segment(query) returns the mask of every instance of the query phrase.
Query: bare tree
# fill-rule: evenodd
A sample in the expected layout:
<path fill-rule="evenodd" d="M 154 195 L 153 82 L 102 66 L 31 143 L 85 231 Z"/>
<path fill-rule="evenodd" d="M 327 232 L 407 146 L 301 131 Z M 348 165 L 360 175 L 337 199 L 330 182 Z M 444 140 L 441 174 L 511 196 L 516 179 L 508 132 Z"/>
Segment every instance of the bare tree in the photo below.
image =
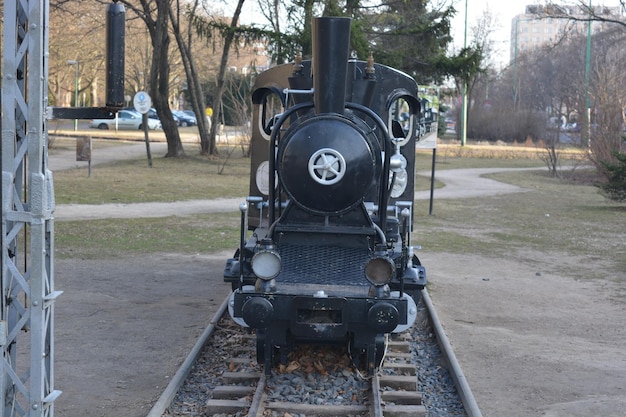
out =
<path fill-rule="evenodd" d="M 104 17 L 105 11 L 99 3 L 92 3 L 84 5 L 73 2 L 55 2 L 50 18 L 49 67 L 48 71 L 49 75 L 48 85 L 51 104 L 57 106 L 93 106 L 102 105 L 98 100 L 99 78 L 103 72 L 105 63 L 104 48 L 93 48 L 93 39 L 103 40 L 105 32 Z M 76 83 L 78 86 L 78 103 L 74 103 Z M 69 65 L 68 60 L 77 62 L 78 67 Z"/>
<path fill-rule="evenodd" d="M 167 140 L 168 149 L 165 157 L 184 157 L 184 151 L 177 124 L 174 120 L 169 104 L 170 79 L 169 50 L 170 43 L 169 28 L 170 0 L 120 0 L 123 4 L 135 13 L 145 23 L 152 43 L 152 56 L 149 80 L 149 91 L 158 114 Z M 139 7 L 135 4 L 139 1 Z"/>
<path fill-rule="evenodd" d="M 594 108 L 594 122 L 590 130 L 588 151 L 589 159 L 603 176 L 607 178 L 609 174 L 605 163 L 617 163 L 616 153 L 620 151 L 623 142 L 622 131 L 624 124 L 624 109 L 626 109 L 626 92 L 624 88 L 626 81 L 626 74 L 623 69 L 626 64 L 626 53 L 616 46 L 626 41 L 626 37 L 622 31 L 617 32 L 596 40 L 596 56 L 593 62 L 591 77 L 593 82 L 591 92 Z"/>
<path fill-rule="evenodd" d="M 608 23 L 626 27 L 626 22 L 621 17 L 622 11 L 626 10 L 626 0 L 619 0 L 618 6 L 608 7 L 604 5 L 598 5 L 597 2 L 591 2 L 588 0 L 575 0 L 568 3 L 562 3 L 548 2 L 544 7 L 545 12 L 544 16 L 548 18 L 554 18 L 568 20 L 574 22 L 586 22 L 591 21 Z M 617 9 L 618 13 L 614 13 Z"/>
<path fill-rule="evenodd" d="M 459 62 L 461 69 L 458 74 L 454 79 L 458 91 L 461 92 L 465 89 L 468 109 L 466 110 L 468 118 L 465 129 L 472 124 L 473 115 L 472 110 L 473 104 L 481 105 L 484 101 L 480 99 L 474 100 L 473 93 L 477 85 L 482 81 L 483 77 L 488 77 L 487 65 L 489 58 L 489 54 L 493 52 L 491 36 L 494 30 L 495 20 L 488 8 L 478 21 L 471 29 L 472 37 L 471 44 L 461 50 L 456 58 Z M 463 122 L 460 110 L 457 115 L 457 126 L 462 126 Z M 458 128 L 457 132 L 458 138 L 461 139 L 462 130 Z"/>
<path fill-rule="evenodd" d="M 570 102 L 572 92 L 569 87 L 575 74 L 568 72 L 567 67 L 574 65 L 568 61 L 569 57 L 563 48 L 557 48 L 552 45 L 547 45 L 531 54 L 530 67 L 524 69 L 529 73 L 528 94 L 531 98 L 530 103 L 536 112 L 545 112 L 546 130 L 542 138 L 545 150 L 544 159 L 548 168 L 552 175 L 557 176 L 560 156 L 559 151 L 563 137 L 563 130 L 568 120 Z"/>
<path fill-rule="evenodd" d="M 201 149 L 201 153 L 206 154 L 210 154 L 211 144 L 208 121 L 204 115 L 206 105 L 201 83 L 192 51 L 192 42 L 194 38 L 191 23 L 186 24 L 186 31 L 184 35 L 181 26 L 181 7 L 180 0 L 176 0 L 174 8 L 170 2 L 169 12 L 174 36 L 180 52 L 184 68 L 187 81 L 187 87 L 193 111 L 197 116 L 196 118 L 200 137 Z M 199 1 L 195 0 L 189 5 L 188 14 L 191 21 L 198 10 Z"/>
<path fill-rule="evenodd" d="M 277 33 L 282 33 L 281 21 L 284 16 L 284 13 L 282 9 L 285 5 L 283 0 L 258 0 L 259 8 L 260 6 L 261 13 L 270 24 L 273 31 Z M 278 43 L 275 55 L 279 57 L 284 56 L 282 49 L 282 43 Z M 279 64 L 284 63 L 280 58 L 277 62 Z"/>
<path fill-rule="evenodd" d="M 216 83 L 215 101 L 216 105 L 213 106 L 213 111 L 209 142 L 207 148 L 202 148 L 202 153 L 213 155 L 217 155 L 218 151 L 215 140 L 222 109 L 220 105 L 225 89 L 225 76 L 227 71 L 229 55 L 235 39 L 242 35 L 245 38 L 248 34 L 246 29 L 239 29 L 239 20 L 245 0 L 238 0 L 233 16 L 228 24 L 213 21 L 209 22 L 205 20 L 200 16 L 195 14 L 193 24 L 200 37 L 207 38 L 220 38 L 222 42 L 222 50 Z M 252 39 L 263 35 L 262 31 L 256 32 L 253 29 Z M 248 37 L 246 42 L 250 42 L 250 37 Z M 214 36 L 217 31 L 218 36 Z"/>
<path fill-rule="evenodd" d="M 224 42 L 217 80 L 216 102 L 220 104 L 225 88 L 225 76 L 227 68 L 229 54 L 235 35 L 234 29 L 238 26 L 239 19 L 245 0 L 238 0 L 237 5 L 232 17 L 230 24 L 230 31 L 227 32 L 223 39 Z M 209 154 L 217 154 L 217 149 L 215 143 L 215 136 L 217 129 L 217 122 L 221 115 L 221 106 L 216 106 L 213 115 L 213 123 L 211 123 L 211 142 L 209 148 Z"/>
<path fill-rule="evenodd" d="M 239 128 L 230 135 L 226 132 L 221 135 L 222 143 L 226 146 L 222 146 L 223 151 L 219 153 L 218 174 L 221 175 L 224 171 L 228 162 L 238 147 L 241 149 L 242 157 L 250 157 L 250 145 L 252 133 L 251 116 L 251 101 L 250 101 L 252 81 L 252 75 L 247 75 L 229 74 L 226 78 L 228 84 L 224 94 L 224 99 L 221 104 L 228 112 L 234 123 Z"/>

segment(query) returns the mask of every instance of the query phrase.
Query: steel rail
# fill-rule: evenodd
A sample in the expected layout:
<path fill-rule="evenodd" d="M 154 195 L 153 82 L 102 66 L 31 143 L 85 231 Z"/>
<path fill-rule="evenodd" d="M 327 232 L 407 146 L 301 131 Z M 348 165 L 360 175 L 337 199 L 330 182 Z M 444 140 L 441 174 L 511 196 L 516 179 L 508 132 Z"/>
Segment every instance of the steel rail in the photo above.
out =
<path fill-rule="evenodd" d="M 266 376 L 264 372 L 260 378 L 252 400 L 247 416 L 252 417 L 260 416 L 263 410 L 263 403 L 265 394 L 264 392 L 266 384 Z"/>
<path fill-rule="evenodd" d="M 380 382 L 378 372 L 371 378 L 371 389 L 372 391 L 370 395 L 371 396 L 370 403 L 371 401 L 370 408 L 370 417 L 383 417 L 382 406 L 382 401 L 380 393 Z"/>
<path fill-rule="evenodd" d="M 482 413 L 479 409 L 469 385 L 453 351 L 450 343 L 447 337 L 428 293 L 426 289 L 422 289 L 422 298 L 428 310 L 432 327 L 434 331 L 440 348 L 445 360 L 449 366 L 451 375 L 455 383 L 458 392 L 468 417 L 482 417 Z"/>
<path fill-rule="evenodd" d="M 422 298 L 428 311 L 430 322 L 445 361 L 448 365 L 450 372 L 468 417 L 482 417 L 482 416 L 466 378 L 463 373 L 427 291 L 425 288 L 422 292 Z M 207 342 L 214 332 L 217 323 L 223 315 L 227 308 L 229 298 L 227 297 L 215 314 L 213 318 L 198 340 L 181 366 L 163 392 L 146 417 L 162 417 L 166 410 L 171 404 L 175 396 L 187 377 L 204 348 Z M 263 377 L 258 386 L 249 409 L 248 416 L 255 417 L 263 407 L 262 393 L 264 384 Z M 374 406 L 369 410 L 377 417 L 384 413 L 380 408 L 380 394 L 376 395 L 377 391 L 378 379 L 374 378 L 372 389 L 371 404 L 378 404 L 378 407 Z"/>
<path fill-rule="evenodd" d="M 189 374 L 193 366 L 202 352 L 205 345 L 212 335 L 218 322 L 223 315 L 227 308 L 230 294 L 220 306 L 212 319 L 174 376 L 146 417 L 161 417 L 172 402 L 175 396 Z"/>

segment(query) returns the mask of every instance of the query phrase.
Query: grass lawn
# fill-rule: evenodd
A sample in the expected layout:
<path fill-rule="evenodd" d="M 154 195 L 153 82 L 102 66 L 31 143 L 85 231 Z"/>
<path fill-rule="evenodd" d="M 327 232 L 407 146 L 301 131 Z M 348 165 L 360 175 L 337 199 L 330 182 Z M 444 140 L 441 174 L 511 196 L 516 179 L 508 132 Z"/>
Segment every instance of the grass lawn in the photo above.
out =
<path fill-rule="evenodd" d="M 428 251 L 514 257 L 531 261 L 538 252 L 564 258 L 563 269 L 575 276 L 582 275 L 580 266 L 588 259 L 606 258 L 608 271 L 598 271 L 597 275 L 626 276 L 626 246 L 624 242 L 624 227 L 626 223 L 626 206 L 606 200 L 594 185 L 584 181 L 574 181 L 580 170 L 565 170 L 563 178 L 550 177 L 545 171 L 524 171 L 493 174 L 491 178 L 526 188 L 527 192 L 492 197 L 451 200 L 435 200 L 433 214 L 428 216 L 428 201 L 418 201 L 416 205 L 414 242 Z M 107 165 L 99 165 L 92 178 L 86 178 L 81 170 L 55 172 L 55 193 L 58 204 L 86 204 L 123 203 L 242 197 L 248 194 L 249 160 L 236 151 L 229 160 L 190 156 L 183 159 L 155 158 L 153 168 L 148 168 L 143 159 L 121 161 Z M 56 248 L 58 256 L 94 258 L 154 252 L 197 253 L 236 249 L 239 221 L 238 212 L 148 219 L 122 219 L 56 222 Z M 507 167 L 542 167 L 540 152 L 528 152 L 513 158 L 507 150 L 500 159 L 490 150 L 488 154 L 467 156 L 439 150 L 436 169 Z M 419 152 L 416 160 L 417 170 L 430 172 L 432 153 Z M 429 189 L 430 176 L 420 176 L 416 181 L 417 190 Z M 585 276 L 593 277 L 594 272 L 585 271 Z M 217 174 L 225 162 L 223 174 Z"/>

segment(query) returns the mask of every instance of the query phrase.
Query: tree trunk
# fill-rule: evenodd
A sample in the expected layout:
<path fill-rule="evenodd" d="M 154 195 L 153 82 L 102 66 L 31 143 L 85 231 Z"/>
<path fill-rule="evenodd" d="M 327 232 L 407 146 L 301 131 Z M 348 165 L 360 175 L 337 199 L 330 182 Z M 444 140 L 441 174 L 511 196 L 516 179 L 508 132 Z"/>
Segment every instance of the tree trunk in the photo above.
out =
<path fill-rule="evenodd" d="M 153 55 L 151 67 L 150 82 L 150 90 L 155 108 L 159 116 L 167 141 L 168 149 L 165 157 L 179 157 L 184 156 L 184 152 L 177 125 L 173 118 L 169 105 L 169 64 L 168 59 L 169 41 L 168 13 L 169 7 L 169 0 L 157 0 L 157 15 L 156 24 L 154 30 L 150 30 L 153 48 Z"/>
<path fill-rule="evenodd" d="M 205 102 L 198 74 L 195 68 L 195 64 L 191 50 L 193 36 L 192 29 L 192 25 L 188 24 L 187 28 L 186 39 L 180 29 L 180 20 L 179 16 L 180 10 L 180 4 L 178 0 L 176 2 L 176 9 L 169 8 L 170 19 L 172 23 L 173 32 L 180 51 L 183 64 L 185 71 L 189 96 L 193 111 L 196 115 L 198 129 L 200 137 L 201 150 L 201 154 L 208 154 L 209 150 L 210 138 L 207 120 L 205 116 Z M 197 10 L 198 0 L 195 0 L 191 9 L 192 15 Z"/>
<path fill-rule="evenodd" d="M 305 58 L 311 58 L 312 54 L 312 20 L 314 15 L 313 11 L 313 7 L 315 3 L 315 0 L 304 0 L 304 27 L 302 33 L 302 56 Z"/>

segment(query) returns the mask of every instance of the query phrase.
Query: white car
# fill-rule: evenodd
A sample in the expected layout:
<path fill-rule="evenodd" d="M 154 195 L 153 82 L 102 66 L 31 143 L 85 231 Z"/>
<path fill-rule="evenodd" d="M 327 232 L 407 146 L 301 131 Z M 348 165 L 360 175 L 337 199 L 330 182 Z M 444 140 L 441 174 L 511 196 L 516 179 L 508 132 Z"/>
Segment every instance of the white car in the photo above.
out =
<path fill-rule="evenodd" d="M 117 117 L 113 119 L 93 119 L 89 127 L 107 130 L 105 129 L 143 129 L 142 120 L 142 115 L 138 112 L 127 110 L 121 110 L 117 112 Z M 162 128 L 161 123 L 158 119 L 148 118 L 148 129 L 154 130 Z"/>

